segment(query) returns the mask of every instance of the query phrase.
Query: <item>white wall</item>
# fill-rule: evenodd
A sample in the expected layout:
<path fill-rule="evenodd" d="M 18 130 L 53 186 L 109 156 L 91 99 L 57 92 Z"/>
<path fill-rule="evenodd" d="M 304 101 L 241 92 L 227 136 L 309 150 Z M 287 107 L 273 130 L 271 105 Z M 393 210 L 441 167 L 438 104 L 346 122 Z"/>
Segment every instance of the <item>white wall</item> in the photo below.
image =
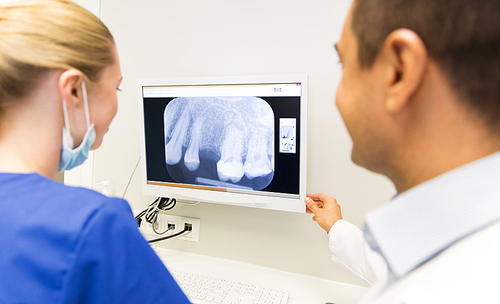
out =
<path fill-rule="evenodd" d="M 85 8 L 97 16 L 100 16 L 100 7 L 101 1 L 99 0 L 71 0 L 74 2 Z"/>
<path fill-rule="evenodd" d="M 112 194 L 122 196 L 129 178 L 139 158 L 139 120 L 136 81 L 140 78 L 150 78 L 282 74 L 309 74 L 309 104 L 308 193 L 323 192 L 337 198 L 342 206 L 344 218 L 360 226 L 366 213 L 386 201 L 394 192 L 392 185 L 385 179 L 353 165 L 350 160 L 351 142 L 334 103 L 335 91 L 341 76 L 341 70 L 332 45 L 338 40 L 351 1 L 347 0 L 186 0 L 180 1 L 162 0 L 133 1 L 129 0 L 102 0 L 101 17 L 114 35 L 121 59 L 122 74 L 124 78 L 119 95 L 119 111 L 101 148 L 95 153 L 94 182 L 110 180 Z M 310 215 L 202 203 L 195 206 L 178 206 L 170 213 L 201 218 L 200 243 L 193 243 L 176 240 L 164 242 L 161 246 L 219 257 L 227 258 L 325 278 L 357 284 L 362 283 L 331 261 L 325 232 L 311 220 Z M 154 198 L 142 196 L 139 169 L 133 177 L 126 196 L 133 209 L 144 209 Z"/>

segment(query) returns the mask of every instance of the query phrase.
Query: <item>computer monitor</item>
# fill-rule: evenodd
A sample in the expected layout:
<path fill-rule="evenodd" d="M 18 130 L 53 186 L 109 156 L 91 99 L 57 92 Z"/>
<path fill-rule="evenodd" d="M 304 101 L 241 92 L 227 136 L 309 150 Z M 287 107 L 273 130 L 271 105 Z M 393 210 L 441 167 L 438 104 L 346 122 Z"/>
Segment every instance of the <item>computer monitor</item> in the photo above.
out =
<path fill-rule="evenodd" d="M 212 77 L 206 78 L 138 79 L 138 91 L 141 119 L 141 153 L 143 194 L 148 195 L 175 198 L 180 201 L 207 202 L 305 213 L 305 205 L 307 165 L 307 75 L 282 75 L 277 76 Z"/>

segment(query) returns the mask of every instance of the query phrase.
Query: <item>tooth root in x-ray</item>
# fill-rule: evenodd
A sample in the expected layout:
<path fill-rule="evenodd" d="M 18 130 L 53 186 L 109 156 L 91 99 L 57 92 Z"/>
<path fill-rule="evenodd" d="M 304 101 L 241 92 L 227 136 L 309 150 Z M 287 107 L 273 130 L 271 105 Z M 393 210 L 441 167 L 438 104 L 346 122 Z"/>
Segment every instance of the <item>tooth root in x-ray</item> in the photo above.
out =
<path fill-rule="evenodd" d="M 244 141 L 244 136 L 243 132 L 239 130 L 232 124 L 227 127 L 221 150 L 221 158 L 217 164 L 217 171 L 219 179 L 224 182 L 229 180 L 234 183 L 240 181 L 244 173 L 242 159 Z"/>
<path fill-rule="evenodd" d="M 246 157 L 245 163 L 243 168 L 245 173 L 245 175 L 248 179 L 252 179 L 256 177 L 263 176 L 267 175 L 273 171 L 270 160 L 268 155 L 269 147 L 269 140 L 264 131 L 259 130 L 252 134 L 248 146 L 248 151 Z"/>
<path fill-rule="evenodd" d="M 205 118 L 198 117 L 195 121 L 193 130 L 191 132 L 191 140 L 188 148 L 185 153 L 184 160 L 185 165 L 190 171 L 194 171 L 198 169 L 200 164 L 199 151 L 202 138 L 202 129 Z"/>
<path fill-rule="evenodd" d="M 191 117 L 188 104 L 183 110 L 181 116 L 178 121 L 172 133 L 172 137 L 166 146 L 165 151 L 166 163 L 169 165 L 173 165 L 178 164 L 182 157 L 182 150 L 190 122 Z"/>

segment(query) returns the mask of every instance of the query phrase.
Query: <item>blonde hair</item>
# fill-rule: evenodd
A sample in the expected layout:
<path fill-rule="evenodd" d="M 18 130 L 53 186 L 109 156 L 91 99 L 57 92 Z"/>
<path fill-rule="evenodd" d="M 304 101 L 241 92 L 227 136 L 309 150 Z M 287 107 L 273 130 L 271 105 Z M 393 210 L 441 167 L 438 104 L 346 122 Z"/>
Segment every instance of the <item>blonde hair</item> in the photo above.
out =
<path fill-rule="evenodd" d="M 4 100 L 8 97 L 21 97 L 31 92 L 43 75 L 50 70 L 76 68 L 82 72 L 86 81 L 93 82 L 98 81 L 101 71 L 115 61 L 114 52 L 114 40 L 108 29 L 96 16 L 69 0 L 20 0 L 10 2 L 0 7 L 0 111 Z"/>

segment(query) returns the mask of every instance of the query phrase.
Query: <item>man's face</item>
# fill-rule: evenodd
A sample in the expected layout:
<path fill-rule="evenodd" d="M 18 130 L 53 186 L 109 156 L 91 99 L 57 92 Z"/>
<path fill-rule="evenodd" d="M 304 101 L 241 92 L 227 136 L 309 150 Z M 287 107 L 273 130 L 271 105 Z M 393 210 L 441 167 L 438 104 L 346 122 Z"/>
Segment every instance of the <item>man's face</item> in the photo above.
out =
<path fill-rule="evenodd" d="M 353 142 L 352 159 L 354 163 L 376 172 L 383 173 L 386 163 L 389 142 L 384 127 L 384 118 L 385 114 L 383 110 L 384 87 L 380 81 L 383 77 L 382 71 L 377 64 L 377 60 L 371 67 L 360 67 L 358 55 L 358 42 L 351 28 L 352 12 L 351 8 L 344 27 L 340 40 L 335 46 L 342 65 L 343 76 L 337 90 L 336 103 Z"/>

